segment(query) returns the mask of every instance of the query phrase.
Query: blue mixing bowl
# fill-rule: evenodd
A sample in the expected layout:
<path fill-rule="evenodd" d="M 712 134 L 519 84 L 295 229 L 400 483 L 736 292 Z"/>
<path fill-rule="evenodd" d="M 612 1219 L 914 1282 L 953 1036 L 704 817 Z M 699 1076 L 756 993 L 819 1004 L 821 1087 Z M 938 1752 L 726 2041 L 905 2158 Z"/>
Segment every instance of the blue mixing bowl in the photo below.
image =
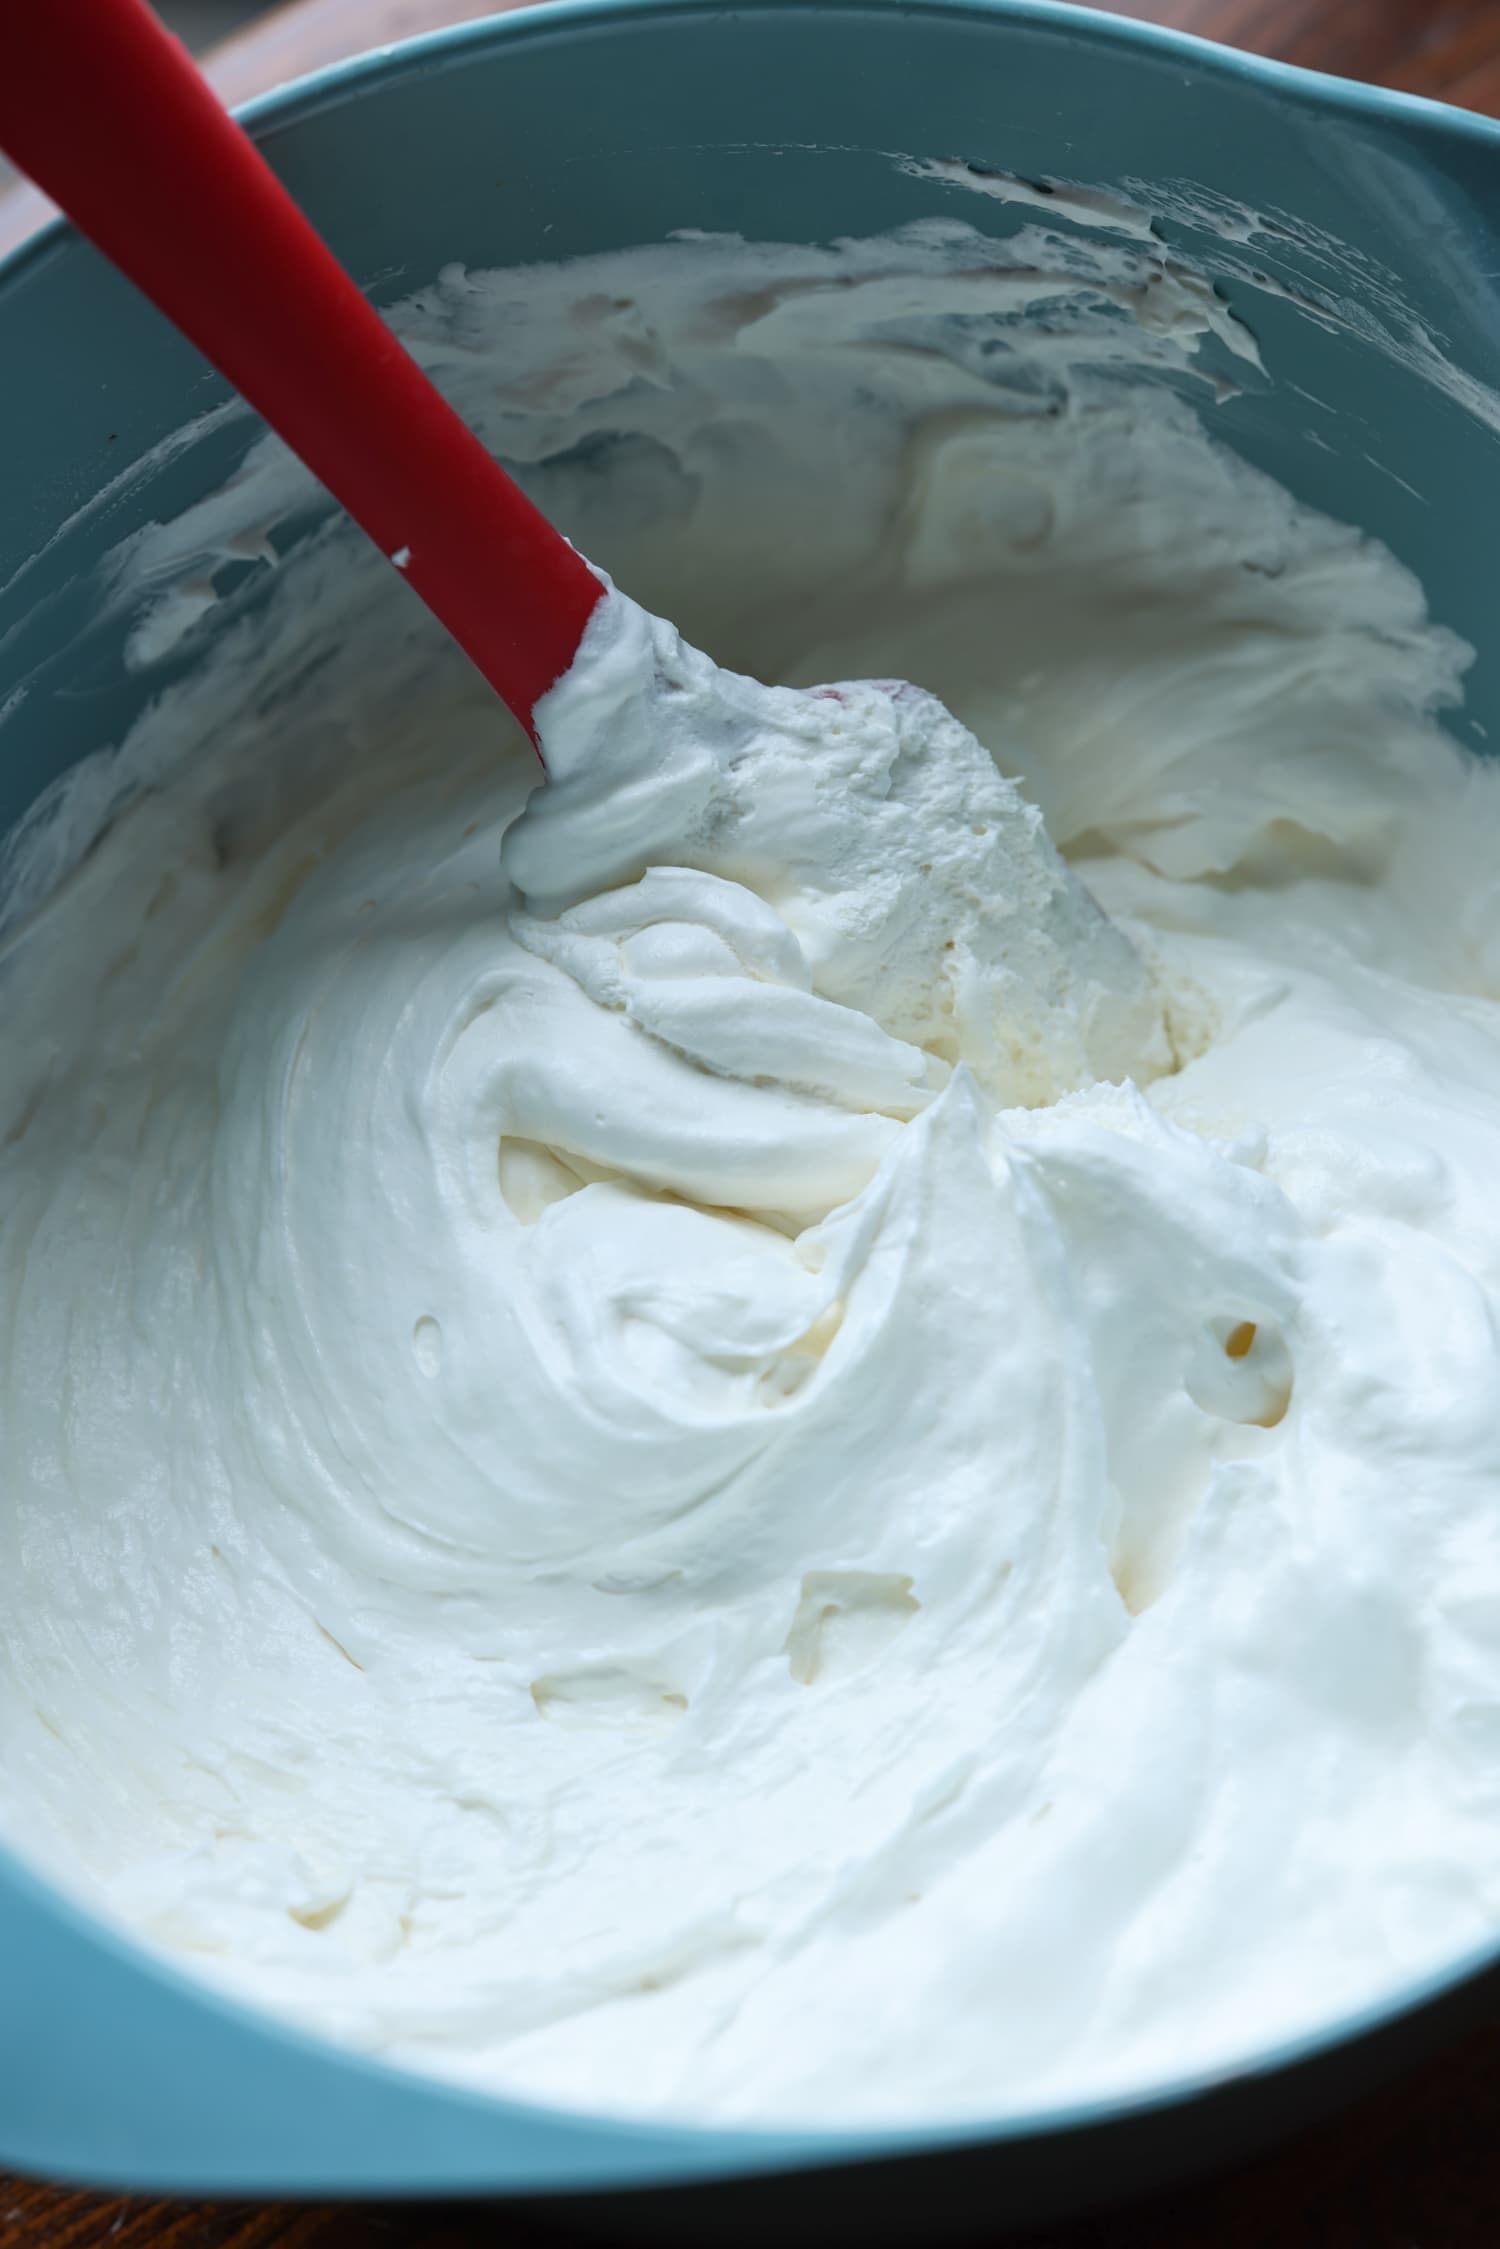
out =
<path fill-rule="evenodd" d="M 255 106 L 252 126 L 278 172 L 377 302 L 394 302 L 454 259 L 479 269 L 652 242 L 685 225 L 798 243 L 873 233 L 943 211 L 1005 233 L 1018 213 L 900 170 L 891 151 L 954 157 L 1034 178 L 1193 184 L 1168 196 L 1164 234 L 1190 252 L 1224 252 L 1231 204 L 1296 215 L 1274 246 L 1275 289 L 1241 262 L 1225 293 L 1258 335 L 1275 378 L 1224 405 L 1216 430 L 1305 501 L 1378 534 L 1421 576 L 1438 617 L 1480 646 L 1462 731 L 1500 740 L 1500 657 L 1488 647 L 1492 533 L 1500 514 L 1500 326 L 1500 128 L 1454 111 L 1257 62 L 1194 41 L 1036 0 L 581 0 L 440 34 L 332 71 Z M 219 1998 L 86 1916 L 0 1852 L 0 2165 L 118 2186 L 191 2192 L 572 2196 L 604 2226 L 727 2239 L 778 2228 L 867 2241 L 917 2215 L 923 2234 L 1076 2210 L 1261 2144 L 1411 2060 L 1500 1990 L 1500 1945 L 1242 2071 L 1123 2100 L 921 2132 L 693 2129 L 603 2120 L 473 2094 L 363 2060 Z M 198 358 L 83 243 L 54 228 L 0 272 L 0 836 L 74 761 L 119 738 L 157 686 L 124 665 L 125 620 L 94 617 L 90 578 L 106 550 L 220 485 L 246 449 L 248 423 L 222 421 L 139 477 L 120 474 L 223 395 Z M 1327 243 L 1344 244 L 1342 311 L 1330 311 Z"/>

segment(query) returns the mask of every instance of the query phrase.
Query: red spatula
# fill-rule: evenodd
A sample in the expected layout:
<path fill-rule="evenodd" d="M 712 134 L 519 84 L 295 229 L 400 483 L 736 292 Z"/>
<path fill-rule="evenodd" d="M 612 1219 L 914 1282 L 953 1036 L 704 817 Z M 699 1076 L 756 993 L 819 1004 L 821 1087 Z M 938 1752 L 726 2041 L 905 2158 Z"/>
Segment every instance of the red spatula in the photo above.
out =
<path fill-rule="evenodd" d="M 0 146 L 245 396 L 396 566 L 533 737 L 532 707 L 570 666 L 602 585 L 448 406 L 303 217 L 260 155 L 144 0 L 17 0 L 0 7 Z"/>

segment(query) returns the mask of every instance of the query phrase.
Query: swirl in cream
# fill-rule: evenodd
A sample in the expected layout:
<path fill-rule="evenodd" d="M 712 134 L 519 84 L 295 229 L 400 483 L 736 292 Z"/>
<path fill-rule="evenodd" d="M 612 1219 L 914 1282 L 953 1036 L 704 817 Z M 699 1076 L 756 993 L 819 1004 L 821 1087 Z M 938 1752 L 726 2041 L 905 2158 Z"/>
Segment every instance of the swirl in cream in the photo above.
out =
<path fill-rule="evenodd" d="M 1500 1428 L 1500 1011 L 1492 912 L 1500 795 L 1434 726 L 1466 660 L 1397 563 L 1220 453 L 1179 403 L 1104 384 L 1052 417 L 975 403 L 969 366 L 860 345 L 884 529 L 849 587 L 818 593 L 827 489 L 786 477 L 778 351 L 812 349 L 826 400 L 844 396 L 815 327 L 850 299 L 800 278 L 779 312 L 737 288 L 682 322 L 684 449 L 706 518 L 766 477 L 810 559 L 791 592 L 761 575 L 717 645 L 793 679 L 909 670 L 976 729 L 884 684 L 810 693 L 727 679 L 615 593 L 541 715 L 550 784 L 461 682 L 386 693 L 375 609 L 360 665 L 307 670 L 274 756 L 224 648 L 148 725 L 207 746 L 128 807 L 0 962 L 0 1020 L 27 1068 L 0 1092 L 0 1817 L 59 1877 L 209 1974 L 361 2044 L 515 2091 L 705 2117 L 957 2114 L 1155 2079 L 1238 2055 L 1438 1959 L 1499 1922 Z M 671 472 L 634 428 L 668 412 L 616 297 L 558 376 L 623 435 L 600 473 L 617 506 L 613 560 L 692 616 L 702 551 L 680 527 L 676 586 L 656 524 Z M 372 583 L 336 541 L 291 567 L 257 648 L 300 649 Z"/>

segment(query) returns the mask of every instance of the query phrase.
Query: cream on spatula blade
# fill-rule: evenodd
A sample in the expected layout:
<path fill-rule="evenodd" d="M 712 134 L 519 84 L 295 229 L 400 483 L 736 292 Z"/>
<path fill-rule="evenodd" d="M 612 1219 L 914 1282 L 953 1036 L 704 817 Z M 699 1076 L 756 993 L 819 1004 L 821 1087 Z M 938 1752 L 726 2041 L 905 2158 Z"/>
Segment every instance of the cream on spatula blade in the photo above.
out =
<path fill-rule="evenodd" d="M 694 865 L 693 837 L 712 832 L 717 865 L 783 869 L 779 905 L 818 995 L 856 1007 L 887 1035 L 869 1087 L 872 1109 L 919 1107 L 960 1054 L 997 1101 L 1039 1103 L 1090 1080 L 1157 1076 L 1171 1061 L 1153 974 L 1054 851 L 1040 820 L 970 733 L 925 691 L 884 680 L 803 691 L 769 687 L 723 671 L 612 587 L 554 530 L 449 407 L 320 239 L 145 0 L 49 0 L 0 15 L 0 146 L 244 395 L 400 571 L 528 731 L 551 782 L 510 846 L 511 873 L 538 911 L 564 914 L 611 883 L 634 883 L 661 853 L 665 802 L 675 867 Z M 662 869 L 660 915 L 670 920 L 670 869 Z M 730 947 L 761 939 L 728 930 Z"/>

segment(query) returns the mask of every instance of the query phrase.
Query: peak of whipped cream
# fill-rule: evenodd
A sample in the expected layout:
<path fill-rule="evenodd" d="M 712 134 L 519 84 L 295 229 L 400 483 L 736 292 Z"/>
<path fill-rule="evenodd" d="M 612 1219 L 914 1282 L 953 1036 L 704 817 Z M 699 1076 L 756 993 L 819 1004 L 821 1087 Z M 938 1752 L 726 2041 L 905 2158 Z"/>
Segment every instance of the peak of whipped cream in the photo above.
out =
<path fill-rule="evenodd" d="M 909 1115 L 961 1061 L 1002 1105 L 1039 1105 L 1096 1080 L 1150 1082 L 1173 1064 L 1160 995 L 1150 968 L 1049 842 L 1041 814 L 934 695 L 903 681 L 860 680 L 802 690 L 773 686 L 724 670 L 611 586 L 593 614 L 575 665 L 538 706 L 537 725 L 548 777 L 504 839 L 504 867 L 538 921 L 523 941 L 582 964 L 590 937 L 597 996 L 606 975 L 600 941 L 630 935 L 611 1002 L 662 1036 L 669 1006 L 679 1027 L 705 1015 L 689 1049 L 703 1066 L 723 1070 L 743 1034 L 746 1075 L 786 1076 L 798 1040 L 809 1058 L 860 1040 L 870 1078 L 851 1084 L 851 1107 L 886 1107 L 871 1091 L 885 1069 L 900 1113 Z M 711 950 L 679 934 L 702 914 L 717 939 L 714 974 L 748 934 L 745 974 L 800 997 L 688 995 Z"/>

